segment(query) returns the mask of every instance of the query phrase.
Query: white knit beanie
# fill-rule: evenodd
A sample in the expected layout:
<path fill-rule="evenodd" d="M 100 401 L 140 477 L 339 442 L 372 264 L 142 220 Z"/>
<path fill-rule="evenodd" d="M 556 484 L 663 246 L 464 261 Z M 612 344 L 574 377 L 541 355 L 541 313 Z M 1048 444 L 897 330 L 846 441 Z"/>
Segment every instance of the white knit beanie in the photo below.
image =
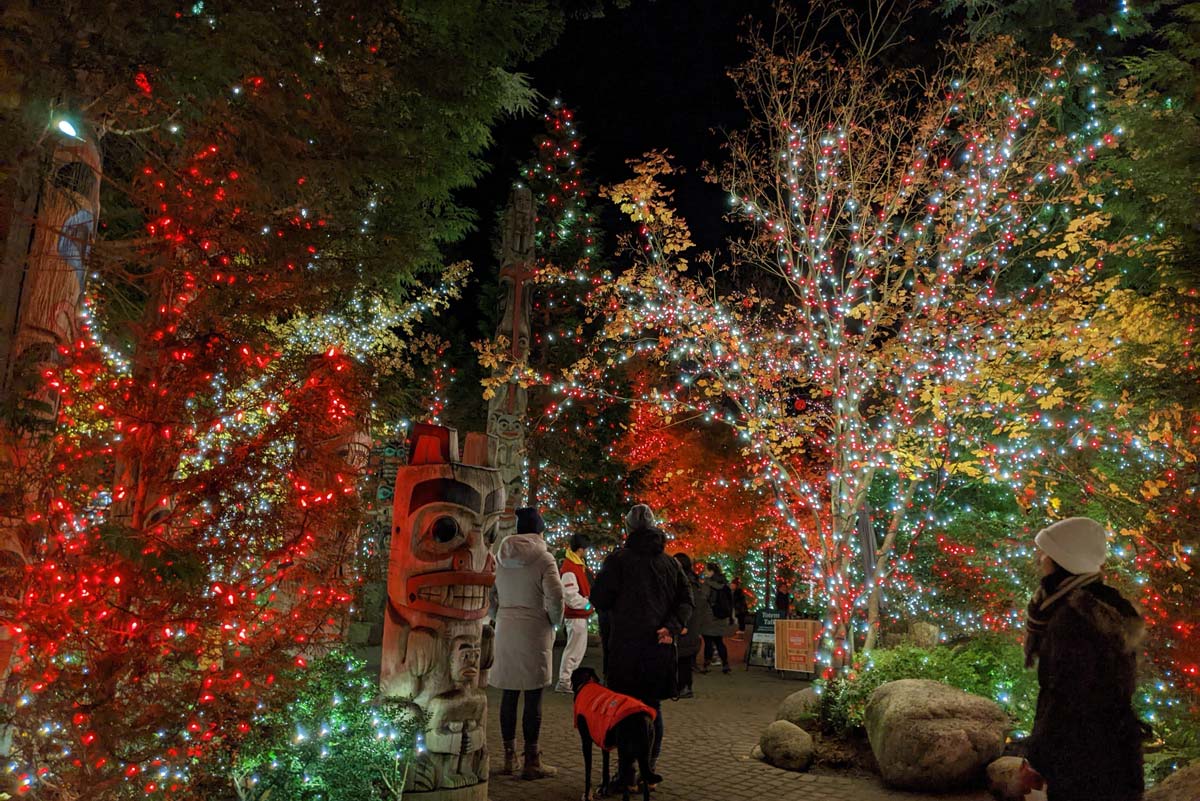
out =
<path fill-rule="evenodd" d="M 626 517 L 627 530 L 631 531 L 652 528 L 655 524 L 655 517 L 650 507 L 645 504 L 637 504 L 631 508 Z"/>
<path fill-rule="evenodd" d="M 1035 544 L 1064 569 L 1073 574 L 1086 574 L 1100 571 L 1107 557 L 1106 531 L 1103 525 L 1087 517 L 1072 517 L 1055 523 L 1041 530 L 1035 537 Z"/>

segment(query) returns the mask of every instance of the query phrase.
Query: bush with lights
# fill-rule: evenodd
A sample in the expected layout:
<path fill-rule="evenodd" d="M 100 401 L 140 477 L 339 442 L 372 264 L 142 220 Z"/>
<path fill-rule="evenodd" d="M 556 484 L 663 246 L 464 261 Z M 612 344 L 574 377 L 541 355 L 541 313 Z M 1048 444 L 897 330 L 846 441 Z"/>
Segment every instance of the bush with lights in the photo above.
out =
<path fill-rule="evenodd" d="M 231 773 L 238 801 L 399 801 L 414 757 L 419 752 L 424 721 L 419 707 L 396 699 L 378 699 L 377 677 L 362 660 L 339 650 L 314 661 L 303 674 L 300 694 L 288 705 L 267 712 L 253 721 L 253 733 L 238 751 Z"/>

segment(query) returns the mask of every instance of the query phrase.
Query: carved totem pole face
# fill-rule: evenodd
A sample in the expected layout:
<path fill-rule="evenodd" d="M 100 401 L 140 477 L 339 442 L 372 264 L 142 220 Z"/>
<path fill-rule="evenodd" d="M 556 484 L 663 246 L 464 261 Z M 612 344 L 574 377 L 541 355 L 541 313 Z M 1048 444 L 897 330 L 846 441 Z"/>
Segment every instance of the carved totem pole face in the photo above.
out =
<path fill-rule="evenodd" d="M 474 621 L 486 617 L 496 565 L 489 549 L 504 508 L 504 493 L 499 472 L 485 467 L 447 461 L 403 467 L 397 477 L 388 578 L 389 601 L 411 625 L 439 629 L 449 620 Z"/>
<path fill-rule="evenodd" d="M 465 685 L 473 682 L 479 677 L 481 656 L 481 645 L 478 637 L 465 635 L 454 638 L 451 646 L 450 678 L 456 684 Z"/>

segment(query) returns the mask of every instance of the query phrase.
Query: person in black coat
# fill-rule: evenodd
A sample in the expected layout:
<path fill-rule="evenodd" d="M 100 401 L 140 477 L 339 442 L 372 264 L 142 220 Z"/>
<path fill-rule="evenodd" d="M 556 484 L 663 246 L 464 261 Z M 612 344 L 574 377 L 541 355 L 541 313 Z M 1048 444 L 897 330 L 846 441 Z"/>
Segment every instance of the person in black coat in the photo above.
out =
<path fill-rule="evenodd" d="M 1132 707 L 1138 655 L 1144 635 L 1144 625 L 1136 608 L 1113 588 L 1103 583 L 1100 571 L 1107 554 L 1104 526 L 1087 518 L 1069 518 L 1043 529 L 1036 537 L 1043 577 L 1027 612 L 1026 660 L 1031 666 L 1036 660 L 1040 689 L 1033 732 L 1026 744 L 1026 763 L 1021 767 L 1025 790 L 1046 786 L 1048 801 L 1137 801 L 1143 794 L 1142 727 Z"/>
<path fill-rule="evenodd" d="M 654 746 L 652 754 L 652 768 L 660 752 L 664 729 L 660 701 L 675 695 L 677 662 L 674 641 L 691 615 L 694 605 L 691 588 L 677 562 L 664 553 L 666 538 L 662 531 L 655 527 L 653 513 L 647 505 L 639 504 L 632 508 L 626 518 L 628 534 L 625 545 L 607 558 L 592 587 L 590 600 L 595 608 L 607 613 L 609 623 L 607 672 L 609 689 L 635 697 L 656 709 Z"/>
<path fill-rule="evenodd" d="M 692 613 L 684 624 L 677 642 L 678 667 L 677 672 L 678 698 L 685 699 L 694 698 L 693 681 L 693 671 L 695 662 L 703 641 L 700 631 L 694 624 L 697 616 L 694 608 Z M 694 600 L 699 601 L 701 587 L 699 579 L 696 575 L 690 557 L 681 552 L 674 555 L 690 585 Z"/>

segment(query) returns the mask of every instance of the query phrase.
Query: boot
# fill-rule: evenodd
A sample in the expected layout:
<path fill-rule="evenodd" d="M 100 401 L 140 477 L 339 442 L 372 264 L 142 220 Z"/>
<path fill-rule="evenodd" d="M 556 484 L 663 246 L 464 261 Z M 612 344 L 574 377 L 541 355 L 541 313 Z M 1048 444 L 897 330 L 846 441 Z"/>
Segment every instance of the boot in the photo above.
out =
<path fill-rule="evenodd" d="M 536 744 L 526 744 L 523 767 L 520 774 L 520 778 L 526 780 L 534 780 L 556 776 L 557 768 L 544 764 L 541 760 L 540 752 Z"/>
<path fill-rule="evenodd" d="M 505 741 L 503 744 L 504 754 L 504 758 L 502 767 L 492 770 L 492 775 L 512 775 L 517 772 L 518 768 L 517 756 L 515 749 L 515 741 Z"/>

